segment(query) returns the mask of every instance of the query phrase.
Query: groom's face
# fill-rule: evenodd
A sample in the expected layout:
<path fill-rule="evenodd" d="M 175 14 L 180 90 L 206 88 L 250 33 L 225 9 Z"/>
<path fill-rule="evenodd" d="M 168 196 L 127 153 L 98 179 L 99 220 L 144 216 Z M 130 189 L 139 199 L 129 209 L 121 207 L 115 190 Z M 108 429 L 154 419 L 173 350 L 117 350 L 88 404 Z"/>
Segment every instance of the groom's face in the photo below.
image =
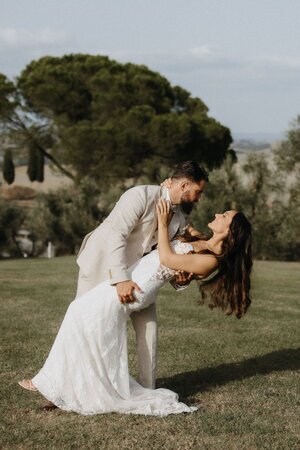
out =
<path fill-rule="evenodd" d="M 203 192 L 206 184 L 205 180 L 202 180 L 198 182 L 194 182 L 188 181 L 182 185 L 182 192 L 181 197 L 180 204 L 184 212 L 188 214 L 192 211 L 195 205 L 200 199 Z"/>

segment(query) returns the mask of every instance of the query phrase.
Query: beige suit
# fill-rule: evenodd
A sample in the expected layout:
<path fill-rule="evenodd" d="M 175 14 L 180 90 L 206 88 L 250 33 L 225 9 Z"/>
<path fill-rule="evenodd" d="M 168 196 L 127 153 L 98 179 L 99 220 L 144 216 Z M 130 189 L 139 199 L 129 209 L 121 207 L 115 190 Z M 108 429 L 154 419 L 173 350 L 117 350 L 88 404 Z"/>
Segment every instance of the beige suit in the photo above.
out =
<path fill-rule="evenodd" d="M 130 279 L 127 269 L 146 253 L 150 252 L 153 245 L 157 244 L 157 220 L 155 206 L 160 197 L 167 198 L 167 190 L 158 186 L 143 185 L 131 188 L 122 195 L 109 215 L 96 229 L 85 237 L 81 246 L 77 262 L 80 268 L 78 281 L 77 296 L 81 295 L 89 290 L 102 281 L 109 279 L 112 285 Z M 155 388 L 155 379 L 157 348 L 157 332 L 156 311 L 155 304 L 141 311 L 133 313 L 131 317 L 136 334 L 137 342 L 137 347 L 140 375 L 140 382 L 146 387 Z M 169 234 L 171 240 L 178 230 L 184 228 L 187 224 L 181 209 L 177 206 L 169 226 Z"/>

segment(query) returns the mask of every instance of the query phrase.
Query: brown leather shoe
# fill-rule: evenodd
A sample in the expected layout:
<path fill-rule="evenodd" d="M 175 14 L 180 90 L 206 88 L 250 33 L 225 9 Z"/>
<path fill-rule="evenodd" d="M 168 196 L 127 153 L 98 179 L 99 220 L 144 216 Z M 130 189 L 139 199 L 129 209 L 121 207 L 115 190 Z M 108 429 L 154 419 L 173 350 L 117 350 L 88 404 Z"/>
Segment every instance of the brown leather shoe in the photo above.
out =
<path fill-rule="evenodd" d="M 48 401 L 43 405 L 39 408 L 39 409 L 43 411 L 51 411 L 57 409 L 58 407 L 50 401 Z"/>

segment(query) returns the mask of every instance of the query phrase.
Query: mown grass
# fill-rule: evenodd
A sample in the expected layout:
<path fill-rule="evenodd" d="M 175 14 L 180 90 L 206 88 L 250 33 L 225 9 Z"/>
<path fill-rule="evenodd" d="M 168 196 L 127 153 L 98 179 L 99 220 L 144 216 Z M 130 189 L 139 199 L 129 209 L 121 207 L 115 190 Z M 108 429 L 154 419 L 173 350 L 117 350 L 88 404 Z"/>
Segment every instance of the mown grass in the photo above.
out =
<path fill-rule="evenodd" d="M 299 294 L 300 288 L 299 263 L 256 262 L 253 280 L 253 303 L 247 315 L 241 320 L 225 316 L 220 312 L 197 305 L 197 288 L 193 285 L 182 293 L 176 293 L 168 285 L 161 291 L 158 303 L 159 327 L 159 353 L 158 386 L 171 388 L 190 404 L 197 404 L 200 409 L 197 413 L 163 418 L 113 414 L 86 417 L 57 410 L 48 413 L 38 410 L 43 401 L 39 395 L 22 390 L 15 382 L 20 379 L 34 375 L 41 366 L 50 348 L 66 309 L 75 292 L 77 270 L 74 259 L 70 257 L 50 259 L 0 261 L 1 334 L 1 449 L 172 449 L 300 449 L 299 428 L 299 370 L 300 366 L 299 337 Z M 136 359 L 132 329 L 129 325 L 129 348 L 131 372 L 136 376 Z"/>

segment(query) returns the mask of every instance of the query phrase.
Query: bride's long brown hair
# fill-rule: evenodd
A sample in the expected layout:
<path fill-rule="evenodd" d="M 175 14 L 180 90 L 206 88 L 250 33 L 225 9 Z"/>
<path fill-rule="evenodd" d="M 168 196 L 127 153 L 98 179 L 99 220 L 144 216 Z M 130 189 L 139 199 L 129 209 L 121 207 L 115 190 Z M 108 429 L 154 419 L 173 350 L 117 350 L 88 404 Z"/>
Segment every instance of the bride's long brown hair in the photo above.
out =
<path fill-rule="evenodd" d="M 223 242 L 221 255 L 213 254 L 218 260 L 218 271 L 211 279 L 202 281 L 197 280 L 201 296 L 200 303 L 203 303 L 208 293 L 211 301 L 208 306 L 211 308 L 219 307 L 228 315 L 235 314 L 237 318 L 241 318 L 246 312 L 251 303 L 250 294 L 250 275 L 253 263 L 252 258 L 251 233 L 251 225 L 242 212 L 237 212 L 234 216 L 230 225 L 228 237 Z M 197 238 L 203 239 L 203 236 Z"/>

